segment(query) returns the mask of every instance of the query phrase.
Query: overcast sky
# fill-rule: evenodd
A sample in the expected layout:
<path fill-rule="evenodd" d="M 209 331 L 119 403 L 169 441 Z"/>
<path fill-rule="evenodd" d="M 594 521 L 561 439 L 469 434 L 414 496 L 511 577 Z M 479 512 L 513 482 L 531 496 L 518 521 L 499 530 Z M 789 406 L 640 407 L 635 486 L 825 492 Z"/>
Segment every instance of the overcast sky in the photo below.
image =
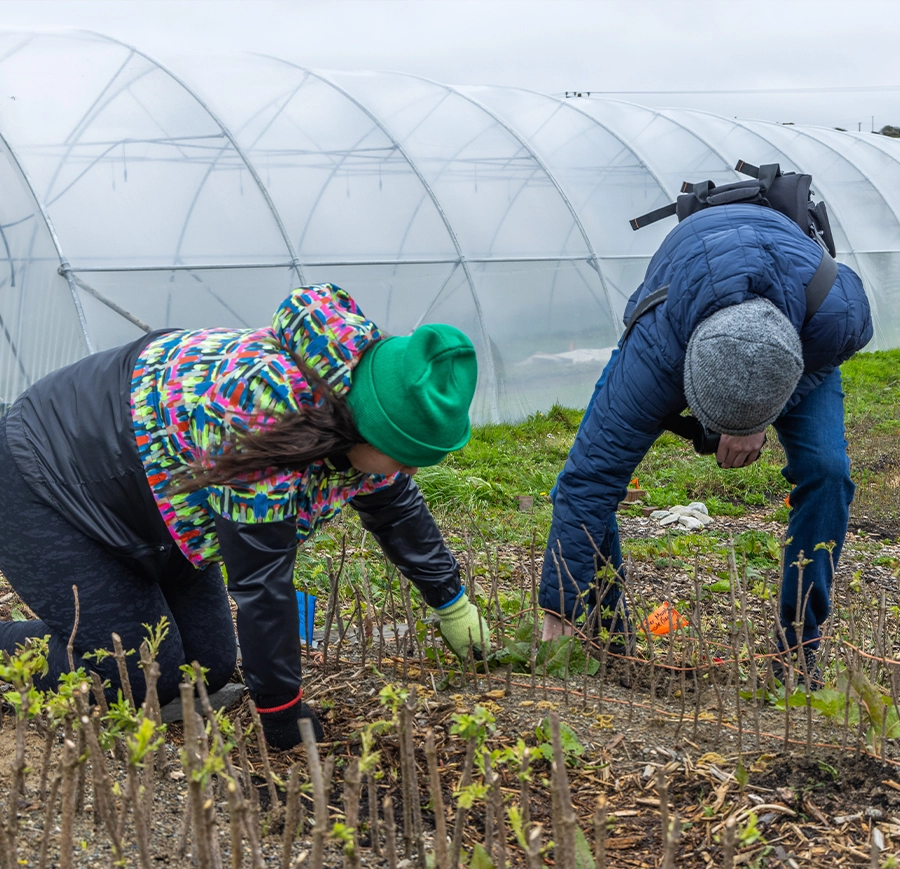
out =
<path fill-rule="evenodd" d="M 0 27 L 78 27 L 100 31 L 134 44 L 149 53 L 188 49 L 264 52 L 324 69 L 388 69 L 418 74 L 450 84 L 494 84 L 523 87 L 561 95 L 566 91 L 701 91 L 705 93 L 615 93 L 616 97 L 652 106 L 692 106 L 732 116 L 862 129 L 900 123 L 900 4 L 896 0 L 570 0 L 193 0 L 0 0 Z"/>

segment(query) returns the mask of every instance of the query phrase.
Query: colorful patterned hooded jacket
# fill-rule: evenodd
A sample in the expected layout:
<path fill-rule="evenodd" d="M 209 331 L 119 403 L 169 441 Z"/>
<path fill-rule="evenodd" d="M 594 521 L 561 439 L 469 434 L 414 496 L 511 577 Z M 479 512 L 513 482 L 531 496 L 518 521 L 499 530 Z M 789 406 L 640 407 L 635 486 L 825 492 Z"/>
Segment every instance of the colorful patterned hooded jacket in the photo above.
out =
<path fill-rule="evenodd" d="M 311 465 L 300 474 L 282 469 L 194 492 L 172 495 L 169 491 L 172 478 L 191 464 L 217 453 L 233 431 L 262 428 L 280 416 L 316 402 L 311 388 L 291 356 L 301 359 L 341 395 L 350 389 L 352 370 L 361 356 L 381 335 L 346 292 L 329 284 L 297 289 L 276 311 L 271 328 L 238 331 L 219 329 L 166 333 L 154 339 L 142 350 L 134 370 L 131 392 L 132 415 L 139 452 L 159 510 L 176 543 L 188 559 L 197 565 L 221 559 L 213 515 L 217 514 L 238 523 L 278 522 L 296 516 L 298 542 L 307 539 L 320 524 L 334 517 L 356 494 L 367 494 L 394 482 L 395 478 L 361 474 L 353 469 L 339 470 L 326 460 Z"/>

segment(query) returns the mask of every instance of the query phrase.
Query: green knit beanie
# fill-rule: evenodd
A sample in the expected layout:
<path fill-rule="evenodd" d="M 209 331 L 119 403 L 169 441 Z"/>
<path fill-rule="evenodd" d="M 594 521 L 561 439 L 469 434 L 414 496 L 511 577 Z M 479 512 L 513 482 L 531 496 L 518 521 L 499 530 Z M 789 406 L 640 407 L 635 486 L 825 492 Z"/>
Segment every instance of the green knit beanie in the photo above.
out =
<path fill-rule="evenodd" d="M 364 353 L 353 372 L 351 386 L 347 399 L 361 436 L 375 448 L 404 465 L 420 467 L 438 464 L 447 453 L 465 446 L 471 433 L 468 411 L 474 394 L 477 377 L 477 365 L 474 347 L 467 336 L 453 326 L 442 324 L 424 325 L 408 336 L 387 338 L 376 343 Z"/>

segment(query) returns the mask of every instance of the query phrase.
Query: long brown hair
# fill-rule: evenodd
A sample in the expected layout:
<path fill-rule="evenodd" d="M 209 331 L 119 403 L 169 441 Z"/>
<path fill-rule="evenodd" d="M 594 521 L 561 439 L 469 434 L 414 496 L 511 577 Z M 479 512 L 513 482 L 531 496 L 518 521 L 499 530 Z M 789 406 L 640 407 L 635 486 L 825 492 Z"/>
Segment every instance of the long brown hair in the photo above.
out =
<path fill-rule="evenodd" d="M 224 441 L 222 451 L 211 457 L 204 464 L 196 463 L 174 478 L 169 491 L 173 494 L 195 491 L 210 485 L 225 484 L 239 477 L 271 469 L 302 471 L 310 465 L 331 456 L 345 454 L 352 446 L 365 442 L 357 428 L 345 397 L 337 395 L 318 373 L 304 364 L 295 355 L 294 360 L 312 388 L 316 404 L 301 407 L 300 411 L 283 414 L 272 424 L 258 430 L 242 430 L 229 435 Z"/>

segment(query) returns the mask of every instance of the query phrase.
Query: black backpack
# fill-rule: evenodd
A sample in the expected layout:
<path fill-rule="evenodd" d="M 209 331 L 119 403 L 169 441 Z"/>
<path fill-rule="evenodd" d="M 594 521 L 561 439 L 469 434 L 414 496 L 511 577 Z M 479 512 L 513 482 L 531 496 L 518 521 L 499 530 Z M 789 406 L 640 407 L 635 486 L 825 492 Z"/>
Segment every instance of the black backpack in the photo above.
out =
<path fill-rule="evenodd" d="M 807 174 L 781 172 L 779 164 L 768 164 L 757 167 L 739 160 L 735 170 L 756 180 L 733 183 L 717 187 L 711 180 L 694 184 L 685 182 L 677 201 L 631 220 L 632 229 L 636 230 L 670 216 L 677 215 L 679 222 L 691 215 L 706 208 L 735 203 L 755 204 L 775 209 L 793 221 L 822 248 L 822 260 L 805 289 L 806 304 L 805 326 L 816 312 L 830 291 L 838 274 L 833 237 L 825 203 L 813 201 L 810 192 L 812 177 Z M 693 442 L 696 452 L 703 454 L 714 453 L 718 447 L 719 435 L 708 431 L 695 417 L 672 414 L 663 421 L 663 427 Z M 668 290 L 668 284 L 651 293 L 638 304 L 627 324 L 622 340 L 627 337 L 640 316 L 665 300 Z"/>
<path fill-rule="evenodd" d="M 739 160 L 735 170 L 756 180 L 732 183 L 718 187 L 710 180 L 694 184 L 685 182 L 677 201 L 631 220 L 632 229 L 636 230 L 670 216 L 677 215 L 679 222 L 691 215 L 706 208 L 735 203 L 755 204 L 775 209 L 799 225 L 806 234 L 820 245 L 823 254 L 819 267 L 805 288 L 807 305 L 804 327 L 819 308 L 833 285 L 838 273 L 834 242 L 825 203 L 813 201 L 810 192 L 812 177 L 807 174 L 781 172 L 779 164 L 768 164 L 758 167 Z M 627 337 L 638 317 L 664 300 L 668 287 L 663 287 L 648 296 L 637 306 L 624 332 Z"/>
<path fill-rule="evenodd" d="M 686 182 L 682 185 L 682 193 L 675 202 L 631 220 L 633 231 L 675 214 L 679 221 L 705 208 L 732 203 L 749 203 L 773 208 L 797 223 L 805 233 L 815 240 L 834 257 L 835 248 L 825 203 L 813 201 L 810 192 L 812 177 L 807 174 L 781 172 L 779 164 L 768 164 L 757 167 L 739 160 L 735 170 L 756 180 L 733 183 L 717 187 L 711 180 L 694 184 Z"/>

